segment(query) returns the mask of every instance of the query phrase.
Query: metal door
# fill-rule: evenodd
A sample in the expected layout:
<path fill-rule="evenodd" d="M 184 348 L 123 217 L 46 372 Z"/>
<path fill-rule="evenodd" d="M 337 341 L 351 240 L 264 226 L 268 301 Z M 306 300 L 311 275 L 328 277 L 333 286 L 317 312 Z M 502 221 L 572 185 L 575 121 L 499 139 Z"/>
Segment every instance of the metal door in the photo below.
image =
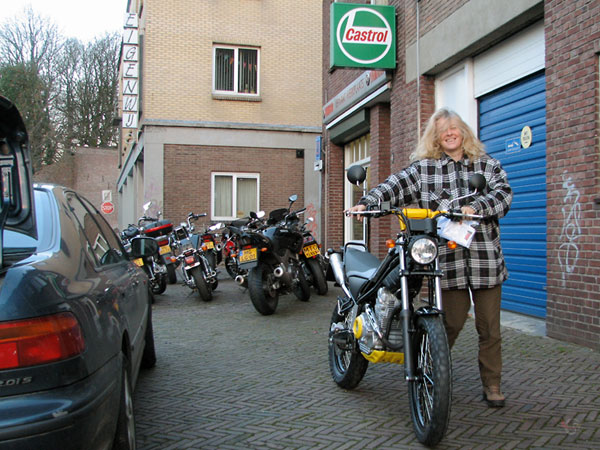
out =
<path fill-rule="evenodd" d="M 545 74 L 541 72 L 511 84 L 479 98 L 479 132 L 489 154 L 500 161 L 507 172 L 514 196 L 510 212 L 500 221 L 502 245 L 510 277 L 503 287 L 502 308 L 539 317 L 546 317 L 546 258 L 546 132 L 545 109 Z"/>

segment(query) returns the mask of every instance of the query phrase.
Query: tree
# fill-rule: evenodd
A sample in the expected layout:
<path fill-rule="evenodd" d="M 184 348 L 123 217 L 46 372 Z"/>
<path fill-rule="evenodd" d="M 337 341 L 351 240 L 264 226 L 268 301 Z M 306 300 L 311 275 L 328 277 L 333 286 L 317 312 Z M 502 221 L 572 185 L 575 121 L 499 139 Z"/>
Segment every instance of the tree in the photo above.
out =
<path fill-rule="evenodd" d="M 24 118 L 29 134 L 35 168 L 52 163 L 58 159 L 64 151 L 80 146 L 116 146 L 118 131 L 113 125 L 118 97 L 118 68 L 121 37 L 117 34 L 108 34 L 86 45 L 75 39 L 65 39 L 57 31 L 57 27 L 48 19 L 35 14 L 31 8 L 27 6 L 22 17 L 13 19 L 0 26 L 0 93 L 14 101 Z"/>

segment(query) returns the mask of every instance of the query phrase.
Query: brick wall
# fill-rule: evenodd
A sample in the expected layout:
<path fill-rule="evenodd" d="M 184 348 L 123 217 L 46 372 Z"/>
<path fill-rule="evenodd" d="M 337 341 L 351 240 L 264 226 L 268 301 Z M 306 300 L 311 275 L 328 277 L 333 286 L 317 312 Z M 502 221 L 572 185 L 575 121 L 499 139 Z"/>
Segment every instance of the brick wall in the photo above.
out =
<path fill-rule="evenodd" d="M 598 54 L 600 50 L 600 2 L 584 0 L 546 0 L 545 5 L 547 128 L 548 288 L 547 331 L 549 336 L 571 341 L 600 349 L 600 286 L 597 281 L 600 270 L 600 215 L 595 200 L 600 197 L 598 186 L 599 164 L 598 118 L 599 104 Z"/>
<path fill-rule="evenodd" d="M 66 153 L 59 162 L 45 167 L 34 175 L 34 181 L 58 184 L 71 188 L 85 197 L 99 210 L 102 203 L 102 190 L 112 190 L 112 199 L 115 209 L 112 213 L 103 215 L 113 228 L 118 226 L 118 211 L 116 185 L 119 173 L 118 162 L 118 150 L 103 148 L 85 148 L 81 147 L 76 149 L 74 153 Z"/>
<path fill-rule="evenodd" d="M 211 173 L 216 172 L 260 173 L 260 208 L 268 214 L 271 210 L 289 206 L 288 198 L 291 194 L 298 194 L 296 208 L 301 208 L 304 204 L 303 192 L 304 188 L 304 159 L 296 157 L 296 149 L 266 149 L 256 148 L 192 146 L 186 145 L 165 145 L 164 160 L 165 181 L 164 185 L 165 203 L 163 217 L 178 223 L 183 221 L 189 212 L 211 214 Z"/>

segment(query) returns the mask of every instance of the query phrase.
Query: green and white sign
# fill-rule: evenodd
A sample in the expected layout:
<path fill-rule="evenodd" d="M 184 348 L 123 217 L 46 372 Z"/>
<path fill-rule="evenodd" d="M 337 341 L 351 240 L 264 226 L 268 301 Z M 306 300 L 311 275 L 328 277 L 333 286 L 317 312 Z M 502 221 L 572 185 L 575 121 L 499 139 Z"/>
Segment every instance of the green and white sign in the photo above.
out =
<path fill-rule="evenodd" d="M 330 13 L 331 20 L 330 53 L 330 67 L 350 67 L 391 69 L 396 67 L 396 33 L 395 10 L 394 6 L 383 6 L 359 4 L 352 4 L 333 2 L 331 6 Z"/>

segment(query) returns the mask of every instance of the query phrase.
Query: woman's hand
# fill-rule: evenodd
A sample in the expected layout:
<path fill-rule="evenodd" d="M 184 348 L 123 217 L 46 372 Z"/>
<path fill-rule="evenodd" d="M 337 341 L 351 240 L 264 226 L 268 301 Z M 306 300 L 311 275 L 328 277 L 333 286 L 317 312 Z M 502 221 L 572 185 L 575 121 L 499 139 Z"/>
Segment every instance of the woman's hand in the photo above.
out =
<path fill-rule="evenodd" d="M 359 212 L 364 211 L 368 208 L 364 205 L 362 204 L 358 204 L 344 211 L 345 215 L 349 216 L 354 212 Z M 354 215 L 354 217 L 360 222 L 364 221 L 363 220 L 363 216 L 361 215 Z"/>

